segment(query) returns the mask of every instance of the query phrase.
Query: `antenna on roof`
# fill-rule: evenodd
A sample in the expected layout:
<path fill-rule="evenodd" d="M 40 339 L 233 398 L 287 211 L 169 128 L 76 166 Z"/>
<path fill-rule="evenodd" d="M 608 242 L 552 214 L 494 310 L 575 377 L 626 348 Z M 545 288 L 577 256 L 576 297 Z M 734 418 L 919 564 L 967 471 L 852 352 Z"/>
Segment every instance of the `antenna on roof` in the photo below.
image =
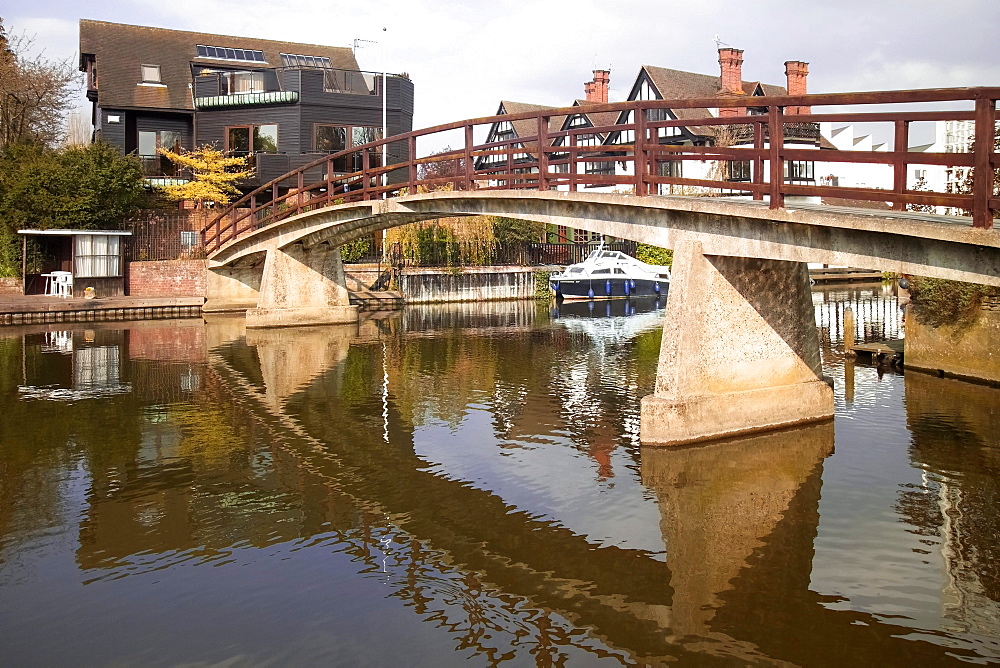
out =
<path fill-rule="evenodd" d="M 724 46 L 726 47 L 730 47 L 731 49 L 731 45 L 720 40 L 720 37 L 717 33 L 714 37 L 714 41 L 716 45 L 717 49 L 718 49 Z"/>

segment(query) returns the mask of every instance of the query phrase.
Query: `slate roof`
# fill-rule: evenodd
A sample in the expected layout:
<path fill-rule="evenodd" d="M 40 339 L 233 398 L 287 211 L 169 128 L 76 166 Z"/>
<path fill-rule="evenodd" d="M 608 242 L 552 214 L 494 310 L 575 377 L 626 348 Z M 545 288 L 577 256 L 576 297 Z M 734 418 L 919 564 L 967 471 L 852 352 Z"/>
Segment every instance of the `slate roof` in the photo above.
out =
<path fill-rule="evenodd" d="M 80 19 L 80 66 L 83 70 L 88 56 L 96 56 L 99 103 L 104 108 L 144 108 L 194 110 L 190 86 L 192 79 L 191 62 L 236 69 L 249 68 L 256 69 L 282 67 L 280 53 L 328 57 L 333 68 L 359 70 L 353 51 L 346 47 L 335 47 L 174 30 Z M 266 62 L 254 64 L 198 57 L 195 47 L 199 45 L 257 50 L 263 51 Z M 160 66 L 161 81 L 165 86 L 141 85 L 141 68 L 143 64 Z"/>

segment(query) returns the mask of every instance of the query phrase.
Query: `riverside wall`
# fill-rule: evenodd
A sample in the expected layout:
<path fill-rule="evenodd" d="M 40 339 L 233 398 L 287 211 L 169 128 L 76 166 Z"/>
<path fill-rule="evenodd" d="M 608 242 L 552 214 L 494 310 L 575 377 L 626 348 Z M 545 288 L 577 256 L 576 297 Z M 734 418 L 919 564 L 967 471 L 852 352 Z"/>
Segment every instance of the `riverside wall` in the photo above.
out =
<path fill-rule="evenodd" d="M 1000 300 L 989 300 L 982 305 L 974 321 L 953 325 L 945 325 L 935 328 L 921 322 L 912 309 L 908 309 L 906 326 L 905 349 L 905 364 L 907 368 L 992 384 L 1000 384 L 1000 350 L 996 347 L 1000 338 Z"/>
<path fill-rule="evenodd" d="M 400 291 L 408 304 L 423 303 L 470 302 L 500 300 L 531 299 L 536 296 L 535 268 L 517 267 L 469 267 L 451 271 L 440 268 L 408 268 L 403 270 L 398 277 Z"/>

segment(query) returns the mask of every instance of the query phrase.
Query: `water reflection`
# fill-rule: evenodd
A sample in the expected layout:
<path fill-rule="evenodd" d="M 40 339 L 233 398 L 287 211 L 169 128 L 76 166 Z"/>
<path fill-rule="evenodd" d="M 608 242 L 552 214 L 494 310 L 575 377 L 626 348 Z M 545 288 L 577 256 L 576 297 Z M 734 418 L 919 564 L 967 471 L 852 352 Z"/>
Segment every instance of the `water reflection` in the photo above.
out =
<path fill-rule="evenodd" d="M 910 451 L 915 465 L 923 471 L 923 484 L 899 491 L 899 512 L 943 559 L 948 577 L 942 592 L 943 615 L 949 630 L 986 636 L 995 635 L 1000 625 L 1000 523 L 996 511 L 1000 494 L 1000 412 L 1000 389 L 910 372 L 905 378 L 907 423 L 912 438 Z"/>
<path fill-rule="evenodd" d="M 120 369 L 122 339 L 118 332 L 108 332 L 55 330 L 25 336 L 22 352 L 22 379 L 18 390 L 21 396 L 27 399 L 42 399 L 56 401 L 71 401 L 131 392 L 131 384 L 121 382 Z M 28 354 L 33 349 L 44 354 Z"/>
<path fill-rule="evenodd" d="M 896 498 L 896 517 L 942 555 L 941 619 L 938 624 L 866 612 L 848 596 L 816 588 L 838 565 L 816 557 L 826 509 L 833 515 L 844 484 L 829 464 L 853 452 L 842 423 L 828 423 L 697 448 L 641 449 L 636 438 L 638 399 L 653 387 L 660 332 L 642 322 L 660 313 L 618 314 L 594 329 L 577 325 L 597 318 L 523 304 L 477 305 L 410 310 L 398 317 L 369 319 L 358 326 L 246 332 L 240 319 L 217 318 L 196 327 L 167 323 L 45 337 L 41 331 L 0 339 L 0 477 L 0 624 L 10 661 L 64 662 L 84 655 L 98 663 L 267 662 L 441 662 L 592 663 L 942 663 L 953 657 L 997 657 L 997 525 L 991 506 L 998 477 L 994 390 L 907 374 L 906 428 L 912 441 L 906 462 L 877 481 Z M 118 349 L 117 371 L 90 374 L 131 386 L 132 391 L 56 402 L 23 394 L 20 387 L 75 382 L 65 365 L 69 342 Z M 855 402 L 851 422 L 880 420 L 879 407 Z M 915 465 L 923 475 L 921 486 L 899 487 Z M 872 374 L 857 370 L 858 393 L 871 392 Z M 844 552 L 867 548 L 841 539 Z"/>

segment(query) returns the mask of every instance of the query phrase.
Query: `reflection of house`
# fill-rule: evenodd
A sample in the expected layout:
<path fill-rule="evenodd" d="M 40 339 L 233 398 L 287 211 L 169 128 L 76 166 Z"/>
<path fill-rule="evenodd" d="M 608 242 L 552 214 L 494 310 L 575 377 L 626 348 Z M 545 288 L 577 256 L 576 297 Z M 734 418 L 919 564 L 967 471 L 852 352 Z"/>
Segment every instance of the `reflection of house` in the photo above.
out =
<path fill-rule="evenodd" d="M 234 155 L 249 155 L 255 162 L 258 182 L 263 183 L 328 153 L 373 140 L 381 135 L 383 96 L 386 92 L 388 134 L 396 134 L 412 130 L 413 85 L 406 76 L 387 76 L 385 92 L 380 75 L 360 71 L 351 49 L 179 31 L 87 20 L 80 20 L 80 69 L 87 74 L 87 96 L 94 104 L 94 135 L 142 158 L 148 176 L 166 179 L 178 176 L 158 154 L 157 149 L 213 144 Z M 344 171 L 354 168 L 344 163 Z"/>
<path fill-rule="evenodd" d="M 24 358 L 19 395 L 25 398 L 65 402 L 130 393 L 133 386 L 122 378 L 123 348 L 120 331 L 102 332 L 100 337 L 92 339 L 82 332 L 60 331 L 49 331 L 34 336 L 38 341 L 40 354 Z"/>

